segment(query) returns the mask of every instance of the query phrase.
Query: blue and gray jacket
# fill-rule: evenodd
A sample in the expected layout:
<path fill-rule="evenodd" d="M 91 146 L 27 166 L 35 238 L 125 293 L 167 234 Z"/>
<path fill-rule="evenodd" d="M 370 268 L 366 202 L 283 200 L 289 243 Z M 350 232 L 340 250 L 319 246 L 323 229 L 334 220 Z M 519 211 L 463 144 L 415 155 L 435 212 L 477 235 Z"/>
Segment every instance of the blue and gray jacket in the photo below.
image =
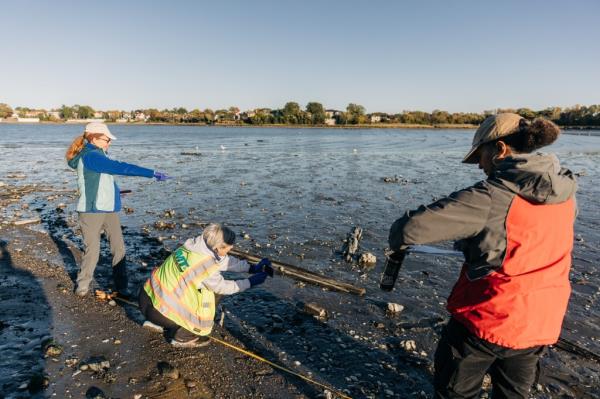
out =
<path fill-rule="evenodd" d="M 121 208 L 120 191 L 117 185 L 114 181 L 113 175 L 138 176 L 152 178 L 154 174 L 153 170 L 122 162 L 109 159 L 103 150 L 89 143 L 87 143 L 80 153 L 70 160 L 68 163 L 70 167 L 77 170 L 78 178 L 79 199 L 77 207 L 77 212 L 90 212 L 94 213 L 103 212 L 118 212 Z"/>

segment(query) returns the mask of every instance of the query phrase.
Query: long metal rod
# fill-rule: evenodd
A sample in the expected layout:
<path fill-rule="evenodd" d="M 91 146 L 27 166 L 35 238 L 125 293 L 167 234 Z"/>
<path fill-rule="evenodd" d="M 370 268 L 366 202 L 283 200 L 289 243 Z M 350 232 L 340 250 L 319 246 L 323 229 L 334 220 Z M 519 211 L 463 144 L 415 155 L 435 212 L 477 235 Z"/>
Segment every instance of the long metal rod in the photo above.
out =
<path fill-rule="evenodd" d="M 358 287 L 348 283 L 340 282 L 317 273 L 289 264 L 271 259 L 272 265 L 276 272 L 282 275 L 290 277 L 295 279 L 301 281 L 321 286 L 333 290 L 362 296 L 366 293 L 366 289 L 362 287 Z M 235 249 L 233 249 L 230 254 L 237 257 L 245 259 L 252 262 L 258 262 L 262 257 Z"/>

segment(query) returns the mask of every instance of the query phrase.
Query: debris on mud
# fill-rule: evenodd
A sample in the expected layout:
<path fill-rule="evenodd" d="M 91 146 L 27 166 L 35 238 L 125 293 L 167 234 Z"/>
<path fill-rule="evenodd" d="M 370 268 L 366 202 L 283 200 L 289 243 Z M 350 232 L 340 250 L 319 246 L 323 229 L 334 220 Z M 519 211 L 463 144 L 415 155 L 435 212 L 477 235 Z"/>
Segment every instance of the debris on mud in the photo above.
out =
<path fill-rule="evenodd" d="M 305 303 L 303 307 L 304 311 L 309 314 L 315 316 L 319 318 L 326 318 L 327 316 L 327 310 L 321 306 L 314 303 Z"/>
<path fill-rule="evenodd" d="M 385 183 L 398 183 L 404 185 L 406 185 L 410 183 L 410 180 L 401 176 L 395 175 L 391 177 L 383 177 L 381 180 Z"/>
<path fill-rule="evenodd" d="M 371 267 L 375 265 L 377 260 L 376 256 L 369 252 L 368 252 L 361 254 L 358 262 L 360 266 L 367 267 Z"/>
<path fill-rule="evenodd" d="M 348 234 L 342 249 L 342 253 L 344 260 L 348 263 L 352 262 L 356 255 L 358 251 L 359 247 L 359 242 L 362 237 L 363 231 L 361 227 L 355 226 Z"/>
<path fill-rule="evenodd" d="M 178 379 L 180 375 L 179 370 L 173 366 L 169 363 L 164 361 L 160 361 L 157 365 L 158 370 L 160 375 L 161 375 L 174 380 Z"/>

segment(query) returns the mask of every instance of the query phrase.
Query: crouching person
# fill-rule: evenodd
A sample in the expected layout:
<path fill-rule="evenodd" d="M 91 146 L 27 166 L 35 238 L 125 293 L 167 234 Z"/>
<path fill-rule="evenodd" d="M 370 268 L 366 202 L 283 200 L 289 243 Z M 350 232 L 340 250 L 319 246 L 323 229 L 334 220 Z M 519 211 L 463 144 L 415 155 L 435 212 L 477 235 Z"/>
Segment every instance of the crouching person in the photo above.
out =
<path fill-rule="evenodd" d="M 205 229 L 202 235 L 188 240 L 165 260 L 162 265 L 154 270 L 141 291 L 139 301 L 140 309 L 146 319 L 144 327 L 159 330 L 166 329 L 166 335 L 172 345 L 180 347 L 196 347 L 205 346 L 210 342 L 208 336 L 213 328 L 216 304 L 215 295 L 229 295 L 244 291 L 265 281 L 267 276 L 273 276 L 273 271 L 270 261 L 265 258 L 255 265 L 250 265 L 245 261 L 227 255 L 235 243 L 235 233 L 230 229 L 220 224 L 210 224 Z M 222 276 L 221 271 L 244 272 L 252 274 L 248 279 L 228 280 Z"/>

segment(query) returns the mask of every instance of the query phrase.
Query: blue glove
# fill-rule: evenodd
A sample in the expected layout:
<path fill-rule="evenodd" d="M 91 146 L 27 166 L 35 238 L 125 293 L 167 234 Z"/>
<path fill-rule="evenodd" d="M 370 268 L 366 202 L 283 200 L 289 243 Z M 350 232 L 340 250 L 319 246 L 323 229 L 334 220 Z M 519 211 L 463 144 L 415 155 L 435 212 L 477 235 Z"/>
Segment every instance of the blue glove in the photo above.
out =
<path fill-rule="evenodd" d="M 155 177 L 157 181 L 164 181 L 170 179 L 172 179 L 172 177 L 167 175 L 168 174 L 156 171 L 154 173 L 154 179 Z"/>
<path fill-rule="evenodd" d="M 263 258 L 261 261 L 254 265 L 251 265 L 249 271 L 250 274 L 254 274 L 260 272 L 265 272 L 271 277 L 273 277 L 274 273 L 274 271 L 271 265 L 271 261 L 267 258 Z"/>
<path fill-rule="evenodd" d="M 267 273 L 265 272 L 259 272 L 249 277 L 248 280 L 250 281 L 251 287 L 264 283 L 267 277 Z"/>

